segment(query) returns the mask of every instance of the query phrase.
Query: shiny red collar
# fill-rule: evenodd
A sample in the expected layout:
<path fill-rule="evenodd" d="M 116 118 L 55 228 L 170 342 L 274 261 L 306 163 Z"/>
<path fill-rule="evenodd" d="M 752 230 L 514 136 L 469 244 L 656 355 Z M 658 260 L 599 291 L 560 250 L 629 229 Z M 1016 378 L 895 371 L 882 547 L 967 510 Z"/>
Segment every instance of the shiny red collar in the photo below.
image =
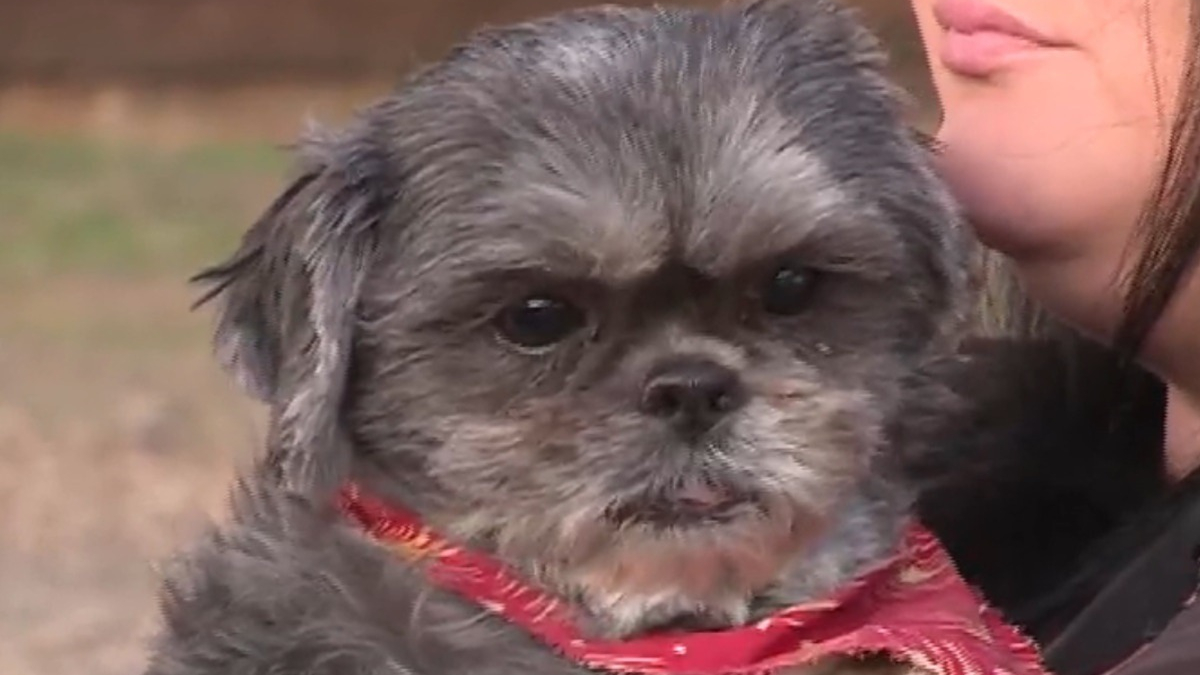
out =
<path fill-rule="evenodd" d="M 882 654 L 936 675 L 1047 675 L 1033 644 L 999 618 L 961 578 L 936 538 L 917 524 L 910 525 L 898 554 L 825 600 L 790 607 L 752 625 L 719 631 L 652 634 L 625 640 L 591 640 L 576 629 L 566 605 L 527 584 L 493 558 L 449 543 L 410 513 L 366 495 L 351 485 L 342 490 L 338 506 L 367 534 L 405 558 L 424 560 L 432 582 L 472 601 L 526 631 L 568 659 L 590 669 L 625 675 L 767 675 L 784 668 L 807 665 L 832 657 Z"/>

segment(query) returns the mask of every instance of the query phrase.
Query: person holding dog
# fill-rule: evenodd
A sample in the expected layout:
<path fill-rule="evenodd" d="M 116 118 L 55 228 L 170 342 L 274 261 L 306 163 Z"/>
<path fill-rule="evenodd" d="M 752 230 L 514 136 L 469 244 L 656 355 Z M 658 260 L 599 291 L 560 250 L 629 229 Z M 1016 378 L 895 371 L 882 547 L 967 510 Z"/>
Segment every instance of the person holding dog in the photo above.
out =
<path fill-rule="evenodd" d="M 967 573 L 1037 638 L 1058 675 L 1188 675 L 1200 672 L 1200 602 L 1194 602 L 1200 569 L 1200 275 L 1195 273 L 1200 245 L 1200 2 L 1186 0 L 912 0 L 943 114 L 936 138 L 939 164 L 980 239 L 1012 273 L 1018 291 L 991 283 L 990 319 L 1009 335 L 982 348 L 978 363 L 996 373 L 1024 372 L 1022 390 L 988 414 L 1012 422 L 1001 457 L 985 457 L 990 467 L 928 496 L 923 508 Z M 1029 312 L 1011 299 L 1026 294 L 1049 320 L 1030 320 Z M 1017 342 L 1045 348 L 1014 353 Z"/>

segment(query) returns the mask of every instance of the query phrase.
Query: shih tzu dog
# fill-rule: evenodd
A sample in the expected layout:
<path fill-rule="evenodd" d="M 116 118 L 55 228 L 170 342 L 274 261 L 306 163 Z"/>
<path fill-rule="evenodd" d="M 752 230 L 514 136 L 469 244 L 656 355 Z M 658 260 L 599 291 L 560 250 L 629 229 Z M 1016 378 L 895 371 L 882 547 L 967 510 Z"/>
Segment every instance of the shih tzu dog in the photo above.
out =
<path fill-rule="evenodd" d="M 201 541 L 168 575 L 163 594 L 164 627 L 148 666 L 151 675 L 562 674 L 594 671 L 673 672 L 659 661 L 572 659 L 570 652 L 679 635 L 710 636 L 765 627 L 781 609 L 817 604 L 888 561 L 904 543 L 911 493 L 900 467 L 946 402 L 928 366 L 952 352 L 968 267 L 956 212 L 902 114 L 875 41 L 846 11 L 825 0 L 767 1 L 710 10 L 595 8 L 481 32 L 337 132 L 317 133 L 304 144 L 297 177 L 254 225 L 231 260 L 200 275 L 219 307 L 218 353 L 246 387 L 270 404 L 269 452 L 236 492 L 232 518 Z M 571 641 L 550 645 L 535 616 L 514 621 L 494 599 L 515 594 L 542 601 L 544 613 L 569 617 Z M 868 660 L 797 663 L 790 672 L 866 668 Z M 746 673 L 758 666 L 683 666 L 684 672 Z M 463 589 L 478 581 L 491 602 Z M 503 587 L 479 579 L 500 569 Z"/>

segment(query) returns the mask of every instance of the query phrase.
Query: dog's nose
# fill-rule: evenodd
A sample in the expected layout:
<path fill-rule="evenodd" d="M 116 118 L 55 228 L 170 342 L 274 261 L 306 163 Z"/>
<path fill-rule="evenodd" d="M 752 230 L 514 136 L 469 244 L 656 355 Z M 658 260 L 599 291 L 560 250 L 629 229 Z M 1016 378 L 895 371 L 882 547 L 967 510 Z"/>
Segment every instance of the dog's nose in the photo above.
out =
<path fill-rule="evenodd" d="M 641 409 L 646 414 L 667 420 L 682 434 L 691 436 L 698 435 L 710 429 L 725 416 L 741 407 L 746 401 L 746 391 L 739 375 L 730 369 L 703 357 L 682 357 L 665 361 L 653 369 L 649 374 L 642 392 Z"/>

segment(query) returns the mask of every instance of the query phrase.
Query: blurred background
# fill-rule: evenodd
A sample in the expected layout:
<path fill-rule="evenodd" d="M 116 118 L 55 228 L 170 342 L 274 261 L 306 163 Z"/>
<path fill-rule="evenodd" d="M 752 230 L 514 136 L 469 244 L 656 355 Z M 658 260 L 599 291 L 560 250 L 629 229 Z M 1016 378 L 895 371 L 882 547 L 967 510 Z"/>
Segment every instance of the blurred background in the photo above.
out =
<path fill-rule="evenodd" d="M 236 391 L 209 356 L 209 313 L 188 311 L 196 292 L 184 282 L 193 271 L 231 251 L 239 235 L 280 187 L 288 159 L 281 146 L 293 139 L 307 117 L 333 123 L 389 87 L 411 67 L 437 55 L 479 25 L 512 21 L 584 3 L 552 0 L 0 0 L 0 673 L 7 675 L 130 675 L 141 667 L 144 641 L 154 624 L 155 565 L 208 518 L 220 517 L 229 479 L 258 447 L 264 412 Z M 920 122 L 933 120 L 932 96 L 907 1 L 857 0 L 870 24 L 886 39 L 898 78 L 914 93 Z"/>

